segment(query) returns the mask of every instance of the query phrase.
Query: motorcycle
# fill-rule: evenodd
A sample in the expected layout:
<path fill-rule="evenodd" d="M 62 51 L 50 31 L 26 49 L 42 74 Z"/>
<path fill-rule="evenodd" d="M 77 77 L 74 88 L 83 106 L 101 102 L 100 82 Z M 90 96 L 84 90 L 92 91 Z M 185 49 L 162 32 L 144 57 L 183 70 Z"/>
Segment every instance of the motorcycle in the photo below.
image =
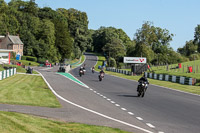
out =
<path fill-rule="evenodd" d="M 104 74 L 102 72 L 99 76 L 99 81 L 102 81 L 104 77 Z"/>
<path fill-rule="evenodd" d="M 139 96 L 144 97 L 145 93 L 147 89 L 147 82 L 141 81 L 140 81 L 138 85 L 138 97 L 141 97 Z"/>
<path fill-rule="evenodd" d="M 80 70 L 79 72 L 80 78 L 83 74 L 84 76 L 84 71 L 82 70 Z"/>
<path fill-rule="evenodd" d="M 83 75 L 84 75 L 86 71 L 84 67 L 83 70 Z"/>
<path fill-rule="evenodd" d="M 94 73 L 94 68 L 92 68 L 92 73 Z"/>

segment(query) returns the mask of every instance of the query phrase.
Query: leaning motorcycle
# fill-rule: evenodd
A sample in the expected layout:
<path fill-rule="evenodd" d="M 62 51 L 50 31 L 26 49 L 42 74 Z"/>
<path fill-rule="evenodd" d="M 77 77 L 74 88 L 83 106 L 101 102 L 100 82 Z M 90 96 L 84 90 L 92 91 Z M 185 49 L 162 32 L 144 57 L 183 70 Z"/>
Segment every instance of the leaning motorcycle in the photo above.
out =
<path fill-rule="evenodd" d="M 104 74 L 102 72 L 99 76 L 99 81 L 102 81 L 103 77 L 104 79 Z"/>
<path fill-rule="evenodd" d="M 138 85 L 138 97 L 144 97 L 147 87 L 148 84 L 146 83 L 148 82 L 140 81 Z"/>

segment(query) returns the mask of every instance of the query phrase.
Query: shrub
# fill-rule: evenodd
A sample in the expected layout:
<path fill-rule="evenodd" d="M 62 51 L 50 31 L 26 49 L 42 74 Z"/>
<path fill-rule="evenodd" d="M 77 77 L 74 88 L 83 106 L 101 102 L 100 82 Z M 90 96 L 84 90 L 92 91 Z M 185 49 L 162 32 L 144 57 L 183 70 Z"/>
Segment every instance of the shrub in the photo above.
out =
<path fill-rule="evenodd" d="M 40 57 L 40 59 L 39 57 L 37 62 L 41 64 L 44 64 L 45 63 L 47 59 L 43 58 Z"/>
<path fill-rule="evenodd" d="M 26 56 L 26 60 L 31 61 L 37 62 L 37 58 L 35 57 L 30 56 Z"/>
<path fill-rule="evenodd" d="M 23 56 L 22 55 L 21 60 L 26 60 L 26 56 Z"/>
<path fill-rule="evenodd" d="M 110 58 L 110 62 L 107 62 L 111 64 L 109 64 L 110 66 L 111 67 L 116 67 L 116 62 L 114 58 Z"/>

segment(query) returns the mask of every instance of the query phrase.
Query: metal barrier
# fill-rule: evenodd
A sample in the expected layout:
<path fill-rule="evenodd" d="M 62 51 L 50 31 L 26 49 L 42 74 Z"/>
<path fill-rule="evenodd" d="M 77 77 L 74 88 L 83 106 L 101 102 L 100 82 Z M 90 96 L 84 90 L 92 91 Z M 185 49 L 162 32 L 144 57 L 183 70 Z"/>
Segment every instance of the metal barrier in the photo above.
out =
<path fill-rule="evenodd" d="M 131 71 L 123 70 L 112 68 L 107 67 L 106 70 L 107 71 L 115 72 L 127 75 L 132 75 Z"/>
<path fill-rule="evenodd" d="M 12 69 L 8 69 L 6 70 L 0 71 L 0 80 L 2 80 L 7 78 L 16 74 L 16 68 L 10 68 Z"/>
<path fill-rule="evenodd" d="M 169 81 L 171 82 L 183 84 L 190 85 L 194 85 L 196 83 L 196 79 L 187 77 L 180 76 L 170 75 L 161 74 L 151 73 L 145 72 L 145 76 L 148 78 L 159 80 Z"/>

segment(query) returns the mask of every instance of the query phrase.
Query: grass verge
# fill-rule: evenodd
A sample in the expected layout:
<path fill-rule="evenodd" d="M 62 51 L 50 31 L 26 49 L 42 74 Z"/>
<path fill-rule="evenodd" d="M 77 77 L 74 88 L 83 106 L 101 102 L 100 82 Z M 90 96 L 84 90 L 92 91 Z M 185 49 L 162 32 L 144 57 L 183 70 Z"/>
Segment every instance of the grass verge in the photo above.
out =
<path fill-rule="evenodd" d="M 18 74 L 3 80 L 1 81 L 0 82 L 0 103 L 11 104 L 31 105 L 36 106 L 55 107 L 61 107 L 60 103 L 58 101 L 46 84 L 42 78 L 41 76 L 29 75 L 24 75 Z"/>
<path fill-rule="evenodd" d="M 5 133 L 12 133 L 10 132 L 19 133 L 129 133 L 121 130 L 119 129 L 100 126 L 96 126 L 83 124 L 75 123 L 69 123 L 52 120 L 41 118 L 34 116 L 27 115 L 18 113 L 8 112 L 4 112 L 0 111 L 0 120 L 1 118 L 0 125 L 0 132 Z"/>

